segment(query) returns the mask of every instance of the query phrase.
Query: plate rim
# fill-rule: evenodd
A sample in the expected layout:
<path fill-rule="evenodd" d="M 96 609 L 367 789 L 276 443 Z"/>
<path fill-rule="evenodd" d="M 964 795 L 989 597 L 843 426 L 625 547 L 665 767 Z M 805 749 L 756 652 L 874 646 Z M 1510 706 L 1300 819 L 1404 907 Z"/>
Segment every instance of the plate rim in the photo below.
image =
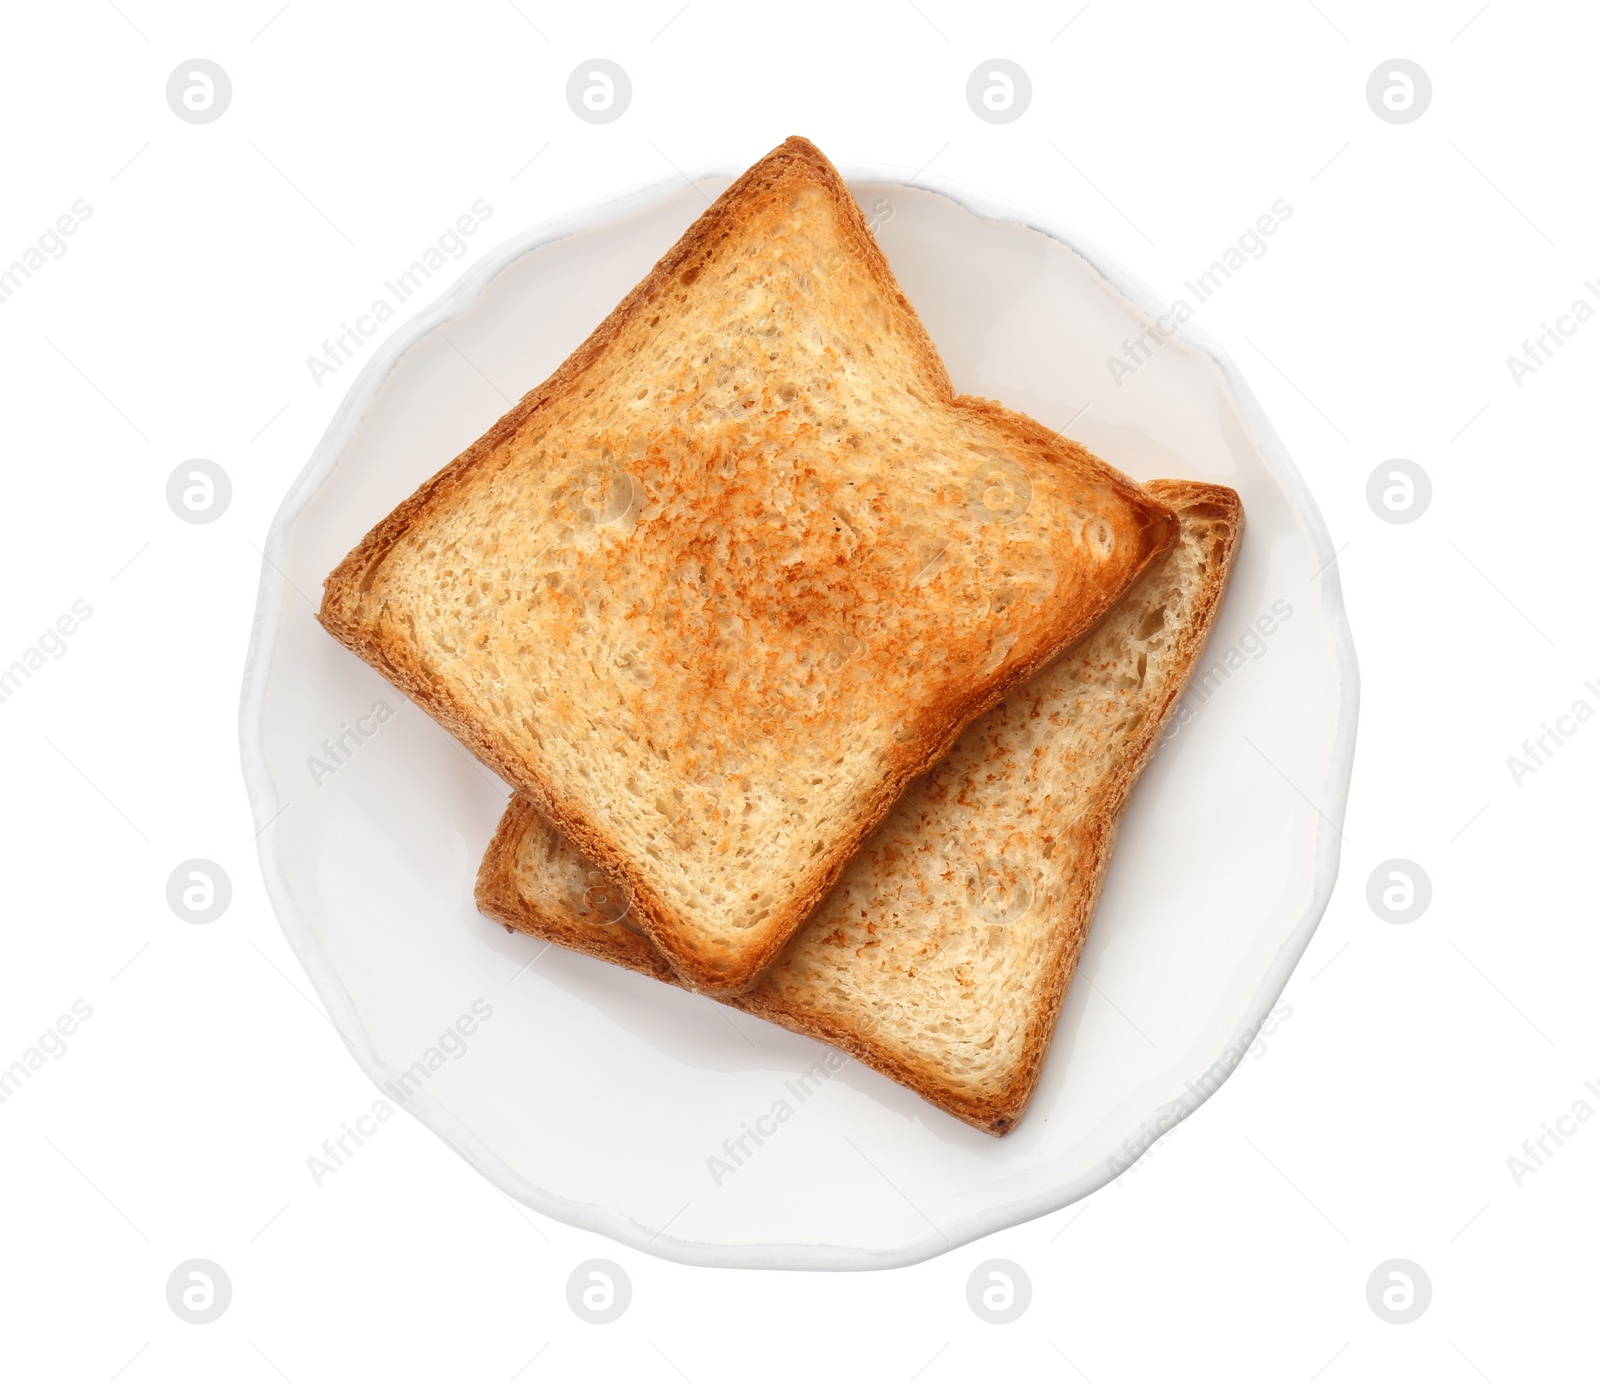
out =
<path fill-rule="evenodd" d="M 705 182 L 732 180 L 742 172 L 719 165 L 693 174 L 654 180 L 545 219 L 499 243 L 465 271 L 456 283 L 390 334 L 356 375 L 268 527 L 239 703 L 241 766 L 265 889 L 276 919 L 351 1055 L 379 1089 L 399 1076 L 376 1054 L 343 981 L 296 905 L 277 848 L 277 822 L 283 811 L 268 768 L 263 738 L 266 690 L 289 584 L 282 568 L 294 524 L 333 471 L 386 379 L 414 345 L 471 307 L 493 280 L 519 258 L 558 240 L 620 221 Z M 1034 1220 L 1090 1195 L 1122 1172 L 1099 1167 L 1041 1193 L 991 1206 L 890 1250 L 839 1245 L 769 1243 L 731 1246 L 667 1236 L 624 1213 L 540 1189 L 511 1167 L 436 1098 L 421 1090 L 404 1107 L 494 1185 L 537 1212 L 659 1258 L 699 1267 L 832 1271 L 880 1270 L 922 1263 L 993 1233 Z M 1317 579 L 1338 665 L 1339 708 L 1332 751 L 1321 795 L 1313 887 L 1308 904 L 1255 989 L 1236 1037 L 1218 1058 L 1230 1079 L 1256 1030 L 1265 1023 L 1324 915 L 1337 879 L 1344 819 L 1353 765 L 1359 709 L 1359 671 L 1331 538 L 1309 487 L 1229 354 L 1205 330 L 1183 322 L 1172 335 L 1216 366 L 1243 425 L 1323 563 Z M 852 163 L 839 167 L 846 184 L 896 186 L 944 197 L 981 220 L 1024 227 L 1049 238 L 1077 256 L 1136 312 L 1153 321 L 1172 309 L 1116 258 L 1056 216 L 947 178 L 890 164 Z M 1140 1128 L 1170 1130 L 1209 1100 L 1214 1090 L 1199 1100 L 1174 1096 L 1128 1127 L 1129 1140 Z M 1160 1136 L 1150 1133 L 1129 1166 Z"/>

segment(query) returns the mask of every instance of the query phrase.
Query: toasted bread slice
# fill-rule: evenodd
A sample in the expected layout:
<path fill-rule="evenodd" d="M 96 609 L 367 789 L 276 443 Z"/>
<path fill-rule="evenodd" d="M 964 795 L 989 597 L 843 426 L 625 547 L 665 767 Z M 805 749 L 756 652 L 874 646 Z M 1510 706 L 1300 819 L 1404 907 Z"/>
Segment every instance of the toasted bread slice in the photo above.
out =
<path fill-rule="evenodd" d="M 703 990 L 732 994 L 749 986 L 811 912 L 908 783 L 943 755 L 965 725 L 1093 624 L 1173 538 L 1177 521 L 1136 485 L 1074 443 L 989 401 L 955 396 L 942 363 L 837 172 L 810 143 L 793 138 L 738 179 L 556 373 L 375 528 L 326 581 L 320 621 L 386 675 L 533 802 L 583 852 L 627 881 L 637 919 L 677 973 Z"/>
<path fill-rule="evenodd" d="M 1199 483 L 1156 481 L 1147 486 L 1180 514 L 1181 536 L 1094 632 L 967 729 L 948 759 L 910 788 L 847 870 L 827 900 L 753 990 L 724 1002 L 839 1047 L 967 1122 L 998 1136 L 1014 1126 L 1034 1091 L 1072 972 L 1082 949 L 1130 790 L 1152 755 L 1197 661 L 1217 613 L 1242 533 L 1242 509 L 1233 490 Z M 678 976 L 635 923 L 624 887 L 579 854 L 528 802 L 514 797 L 482 862 L 476 893 L 483 912 L 511 927 L 676 984 Z"/>
<path fill-rule="evenodd" d="M 970 1124 L 999 1136 L 1014 1126 L 1034 1091 L 1068 984 L 1081 952 L 1131 788 L 1153 754 L 1215 619 L 1242 533 L 1242 509 L 1232 489 L 1196 483 L 1157 481 L 1147 487 L 1179 512 L 1181 536 L 1094 632 L 968 728 L 947 760 L 911 787 L 845 872 L 827 900 L 754 988 L 725 1002 L 841 1048 Z M 482 911 L 509 926 L 671 982 L 677 975 L 633 922 L 624 889 L 576 852 L 529 803 L 513 798 L 481 865 L 476 894 Z"/>

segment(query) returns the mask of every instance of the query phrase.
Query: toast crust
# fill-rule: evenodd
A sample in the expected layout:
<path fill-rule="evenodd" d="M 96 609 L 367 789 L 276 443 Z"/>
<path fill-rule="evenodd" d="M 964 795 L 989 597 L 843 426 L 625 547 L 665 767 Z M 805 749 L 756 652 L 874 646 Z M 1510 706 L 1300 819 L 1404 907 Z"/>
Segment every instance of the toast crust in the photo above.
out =
<path fill-rule="evenodd" d="M 827 159 L 810 142 L 794 137 L 737 179 L 565 362 L 467 449 L 376 525 L 326 580 L 319 621 L 338 640 L 375 667 L 521 793 L 586 856 L 627 882 L 637 919 L 674 971 L 692 987 L 727 996 L 751 987 L 827 894 L 846 865 L 893 807 L 909 782 L 945 755 L 967 724 L 1050 661 L 1103 613 L 1174 539 L 1177 525 L 1169 509 L 1080 446 L 989 400 L 954 395 L 944 364 L 894 279 L 857 204 Z M 848 248 L 893 310 L 936 403 L 961 412 L 1044 469 L 1092 479 L 1132 519 L 1117 535 L 1117 552 L 1126 556 L 1111 581 L 1100 568 L 1083 574 L 1076 597 L 1046 637 L 931 705 L 921 707 L 883 757 L 885 768 L 852 818 L 842 822 L 796 886 L 738 941 L 715 948 L 685 924 L 677 907 L 585 803 L 557 787 L 538 760 L 517 752 L 434 670 L 419 660 L 367 599 L 397 544 L 435 520 L 485 468 L 504 466 L 506 449 L 551 410 L 572 401 L 639 320 L 726 243 L 737 242 L 748 208 L 796 176 L 824 189 L 839 214 Z"/>
<path fill-rule="evenodd" d="M 1029 1006 L 1021 1053 L 1003 1087 L 975 1093 L 959 1085 L 937 1062 L 916 1060 L 875 1038 L 878 1022 L 870 1011 L 849 1017 L 810 1000 L 804 985 L 785 988 L 773 982 L 785 959 L 755 988 L 741 995 L 720 997 L 724 1003 L 834 1046 L 975 1127 L 998 1137 L 1013 1128 L 1034 1094 L 1069 984 L 1084 946 L 1131 790 L 1153 755 L 1195 667 L 1221 603 L 1242 536 L 1243 513 L 1236 493 L 1224 487 L 1193 482 L 1153 481 L 1146 488 L 1180 513 L 1184 525 L 1208 527 L 1214 547 L 1210 565 L 1171 655 L 1177 671 L 1116 756 L 1112 772 L 1096 783 L 1086 810 L 1072 828 L 1072 847 L 1078 854 L 1066 897 L 1056 902 L 1048 952 L 1034 985 L 1017 1001 Z M 510 929 L 525 932 L 672 984 L 684 983 L 646 935 L 630 926 L 627 915 L 609 924 L 579 896 L 598 877 L 582 875 L 561 841 L 528 801 L 513 797 L 482 860 L 475 891 L 480 910 Z M 571 887 L 566 898 L 529 892 L 519 885 L 519 857 L 530 841 L 540 844 L 554 862 L 566 864 Z M 793 939 L 786 958 L 829 927 L 832 906 Z M 1140 594 L 1137 586 L 1125 600 L 1132 605 Z M 614 893 L 608 915 L 620 913 Z"/>

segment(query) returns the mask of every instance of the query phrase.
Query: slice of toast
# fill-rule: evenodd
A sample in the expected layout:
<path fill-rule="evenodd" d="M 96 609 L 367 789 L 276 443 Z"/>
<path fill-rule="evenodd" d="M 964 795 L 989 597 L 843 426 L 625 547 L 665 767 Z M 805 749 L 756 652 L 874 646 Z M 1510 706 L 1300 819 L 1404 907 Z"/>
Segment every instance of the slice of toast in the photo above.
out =
<path fill-rule="evenodd" d="M 1174 516 L 1123 475 L 1045 427 L 985 400 L 955 396 L 942 363 L 839 175 L 812 144 L 793 138 L 737 179 L 559 370 L 371 531 L 327 580 L 319 619 L 530 799 L 578 848 L 628 882 L 636 919 L 679 975 L 708 992 L 735 993 L 754 983 L 912 779 L 944 754 L 964 726 L 1096 622 L 1176 534 Z"/>
<path fill-rule="evenodd" d="M 1242 510 L 1232 489 L 1196 483 L 1157 481 L 1147 487 L 1179 512 L 1181 537 L 1091 634 L 970 727 L 947 759 L 910 789 L 840 879 L 832 894 L 753 990 L 725 1002 L 838 1047 L 969 1123 L 998 1136 L 1013 1127 L 1032 1096 L 1110 859 L 1121 814 L 1199 657 L 1221 601 L 1242 532 Z M 483 912 L 509 926 L 668 981 L 677 975 L 632 921 L 625 891 L 575 851 L 530 804 L 514 797 L 482 862 L 476 893 Z"/>

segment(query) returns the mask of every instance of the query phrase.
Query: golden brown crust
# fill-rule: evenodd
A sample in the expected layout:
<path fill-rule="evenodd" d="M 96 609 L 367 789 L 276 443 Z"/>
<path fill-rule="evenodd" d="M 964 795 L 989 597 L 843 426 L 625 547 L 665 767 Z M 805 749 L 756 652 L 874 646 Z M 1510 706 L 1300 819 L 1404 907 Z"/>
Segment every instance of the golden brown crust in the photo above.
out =
<path fill-rule="evenodd" d="M 1140 738 L 1119 756 L 1116 772 L 1100 784 L 1074 843 L 1080 854 L 1069 897 L 1062 904 L 1042 987 L 1032 1001 L 1023 1053 L 1010 1086 L 995 1095 L 976 1096 L 953 1085 L 934 1066 L 907 1061 L 873 1039 L 874 1017 L 864 1013 L 849 1023 L 833 1011 L 782 997 L 762 983 L 740 996 L 715 996 L 729 1005 L 840 1049 L 972 1126 L 999 1137 L 1014 1128 L 1035 1092 L 1069 984 L 1084 947 L 1130 792 L 1152 757 L 1198 660 L 1227 586 L 1243 532 L 1242 505 L 1230 488 L 1198 482 L 1156 480 L 1144 489 L 1186 517 L 1211 519 L 1216 529 L 1214 561 L 1189 623 L 1181 630 L 1175 662 L 1183 671 L 1143 723 Z M 507 926 L 688 989 L 648 939 L 619 925 L 602 928 L 576 918 L 552 901 L 532 897 L 518 887 L 516 866 L 521 841 L 540 826 L 534 806 L 513 797 L 480 867 L 476 895 L 482 912 Z"/>
<path fill-rule="evenodd" d="M 561 908 L 549 907 L 526 897 L 516 885 L 516 863 L 524 835 L 538 826 L 537 813 L 525 799 L 512 797 L 479 868 L 474 894 L 479 910 L 508 928 L 547 940 L 683 988 L 688 988 L 660 951 L 647 937 L 619 922 L 603 926 L 577 919 Z"/>
<path fill-rule="evenodd" d="M 1069 984 L 1083 950 L 1115 846 L 1118 829 L 1133 787 L 1161 743 L 1161 734 L 1184 691 L 1209 634 L 1229 580 L 1243 532 L 1243 510 L 1237 493 L 1230 488 L 1198 482 L 1159 480 L 1146 483 L 1145 489 L 1184 515 L 1206 514 L 1224 527 L 1218 561 L 1196 606 L 1193 620 L 1182 630 L 1177 661 L 1187 671 L 1171 685 L 1161 705 L 1144 720 L 1141 739 L 1121 757 L 1116 775 L 1105 783 L 1084 831 L 1087 858 L 1082 869 L 1074 872 L 1074 895 L 1056 934 L 1057 942 L 1047 964 L 1047 979 L 1042 999 L 1031 1014 L 1024 1059 L 1010 1088 L 994 1099 L 962 1105 L 962 1110 L 933 1096 L 918 1083 L 906 1082 L 957 1116 L 998 1136 L 1014 1127 L 1036 1090 Z"/>
<path fill-rule="evenodd" d="M 1177 519 L 1135 484 L 1075 443 L 988 400 L 955 396 L 943 363 L 911 305 L 904 297 L 858 206 L 827 159 L 808 140 L 792 138 L 737 179 L 553 375 L 527 395 L 478 440 L 379 523 L 327 578 L 319 620 L 334 637 L 369 662 L 524 795 L 585 855 L 628 880 L 636 916 L 656 945 L 692 987 L 725 996 L 748 990 L 831 889 L 845 865 L 886 816 L 909 783 L 946 753 L 969 722 L 999 701 L 1009 688 L 1037 672 L 1084 632 L 1174 540 Z M 443 508 L 477 467 L 494 462 L 498 450 L 543 409 L 578 389 L 634 319 L 723 242 L 739 235 L 748 205 L 799 167 L 810 173 L 840 210 L 850 248 L 904 319 L 902 325 L 940 402 L 973 415 L 1045 466 L 1092 472 L 1136 517 L 1130 559 L 1113 588 L 1094 573 L 1074 611 L 1064 608 L 1051 638 L 1026 659 L 1003 660 L 995 671 L 922 713 L 888 757 L 889 767 L 864 807 L 812 864 L 807 881 L 748 934 L 744 948 L 732 961 L 713 969 L 712 957 L 676 924 L 675 909 L 634 866 L 634 862 L 578 803 L 558 793 L 534 765 L 511 753 L 474 714 L 405 657 L 403 647 L 363 613 L 361 599 L 390 550 L 407 533 Z"/>

